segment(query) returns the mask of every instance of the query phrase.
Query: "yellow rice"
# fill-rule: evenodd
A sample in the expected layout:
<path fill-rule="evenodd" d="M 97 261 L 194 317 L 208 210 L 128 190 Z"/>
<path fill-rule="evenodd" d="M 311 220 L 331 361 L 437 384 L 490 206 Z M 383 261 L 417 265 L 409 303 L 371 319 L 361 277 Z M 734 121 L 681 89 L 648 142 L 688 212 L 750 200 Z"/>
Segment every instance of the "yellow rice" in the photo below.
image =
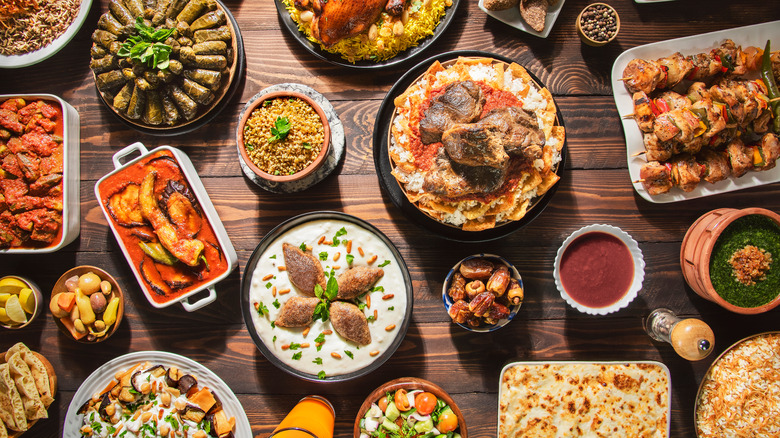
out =
<path fill-rule="evenodd" d="M 408 19 L 403 26 L 403 35 L 395 36 L 393 30 L 394 23 L 401 18 L 393 17 L 383 11 L 375 23 L 378 30 L 376 39 L 372 41 L 369 37 L 367 32 L 348 38 L 343 39 L 330 47 L 326 47 L 317 40 L 311 36 L 310 22 L 302 22 L 300 18 L 301 11 L 294 7 L 293 0 L 283 0 L 289 13 L 293 19 L 298 25 L 298 29 L 311 41 L 320 45 L 321 49 L 338 55 L 352 63 L 363 60 L 385 61 L 410 48 L 418 45 L 421 40 L 433 34 L 447 7 L 452 6 L 452 0 L 413 0 L 407 3 Z"/>

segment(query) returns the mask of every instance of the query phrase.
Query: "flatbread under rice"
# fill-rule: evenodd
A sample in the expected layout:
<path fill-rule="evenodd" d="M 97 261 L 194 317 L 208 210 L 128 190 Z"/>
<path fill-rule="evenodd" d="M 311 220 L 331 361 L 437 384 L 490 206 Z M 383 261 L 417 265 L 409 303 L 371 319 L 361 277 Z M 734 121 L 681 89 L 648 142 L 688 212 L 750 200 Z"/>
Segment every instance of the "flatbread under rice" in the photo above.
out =
<path fill-rule="evenodd" d="M 81 0 L 37 0 L 38 8 L 9 17 L 0 16 L 0 54 L 5 56 L 20 55 L 36 51 L 47 46 L 64 33 L 78 14 L 81 6 Z"/>

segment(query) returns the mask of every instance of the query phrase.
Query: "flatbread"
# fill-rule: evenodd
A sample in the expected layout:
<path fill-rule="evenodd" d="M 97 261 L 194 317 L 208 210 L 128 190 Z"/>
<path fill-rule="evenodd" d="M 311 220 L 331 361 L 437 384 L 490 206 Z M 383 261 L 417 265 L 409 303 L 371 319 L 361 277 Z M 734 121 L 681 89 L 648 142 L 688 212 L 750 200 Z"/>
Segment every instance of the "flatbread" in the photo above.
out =
<path fill-rule="evenodd" d="M 32 373 L 33 379 L 41 400 L 47 408 L 54 402 L 53 394 L 53 390 L 50 383 L 51 376 L 45 365 L 25 344 L 19 342 L 10 348 L 6 354 L 6 359 L 17 352 L 20 353 L 22 359 L 27 365 Z"/>
<path fill-rule="evenodd" d="M 548 0 L 521 0 L 519 7 L 522 18 L 536 31 L 540 32 L 544 31 L 547 12 L 549 5 Z"/>
<path fill-rule="evenodd" d="M 12 355 L 8 360 L 9 371 L 16 385 L 17 390 L 21 396 L 27 420 L 35 420 L 43 418 L 48 418 L 48 414 L 35 385 L 34 380 L 30 369 L 21 357 L 21 353 L 17 352 Z"/>
<path fill-rule="evenodd" d="M 0 411 L 3 411 L 2 416 L 8 427 L 14 430 L 21 431 L 27 431 L 28 425 L 23 403 L 20 395 L 17 390 L 16 385 L 10 373 L 8 363 L 0 364 Z"/>

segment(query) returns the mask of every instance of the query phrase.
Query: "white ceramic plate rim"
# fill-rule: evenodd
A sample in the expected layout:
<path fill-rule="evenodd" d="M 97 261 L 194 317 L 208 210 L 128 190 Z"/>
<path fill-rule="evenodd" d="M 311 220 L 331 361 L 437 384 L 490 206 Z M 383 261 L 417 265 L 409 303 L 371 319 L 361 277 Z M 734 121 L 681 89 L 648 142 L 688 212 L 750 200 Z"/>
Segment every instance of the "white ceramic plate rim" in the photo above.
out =
<path fill-rule="evenodd" d="M 633 113 L 633 103 L 631 95 L 620 80 L 624 69 L 631 60 L 636 58 L 649 59 L 656 59 L 670 55 L 678 51 L 686 55 L 707 52 L 720 45 L 727 37 L 743 47 L 754 45 L 763 48 L 768 38 L 774 40 L 775 50 L 780 44 L 780 21 L 759 24 L 724 30 L 654 43 L 636 47 L 623 52 L 614 62 L 611 75 L 614 99 L 620 116 Z M 676 187 L 666 194 L 650 196 L 639 182 L 633 183 L 634 188 L 641 197 L 652 203 L 665 203 L 683 201 L 763 185 L 780 181 L 780 166 L 770 170 L 761 172 L 749 172 L 741 178 L 731 178 L 712 184 L 701 182 L 692 192 L 684 192 Z M 628 168 L 631 182 L 640 180 L 640 168 L 646 161 L 644 157 L 632 155 L 644 151 L 642 135 L 634 119 L 622 119 L 626 142 Z M 746 77 L 755 78 L 755 75 Z"/>
<path fill-rule="evenodd" d="M 503 394 L 501 382 L 506 371 L 511 367 L 519 365 L 532 366 L 557 365 L 578 365 L 582 364 L 603 365 L 631 365 L 646 364 L 658 366 L 665 372 L 668 384 L 667 389 L 668 404 L 666 418 L 667 416 L 667 436 L 671 436 L 671 413 L 672 403 L 671 376 L 668 367 L 663 363 L 657 361 L 647 360 L 639 360 L 637 361 L 519 361 L 506 364 L 502 369 L 499 378 L 498 399 L 500 401 Z M 498 415 L 497 430 L 500 430 L 501 422 L 501 413 L 499 409 Z"/>
<path fill-rule="evenodd" d="M 645 265 L 642 252 L 637 243 L 630 235 L 619 228 L 605 224 L 592 224 L 594 225 L 585 226 L 574 232 L 563 242 L 557 252 L 554 264 L 554 280 L 562 298 L 571 306 L 583 313 L 594 315 L 603 315 L 615 312 L 627 306 L 635 298 L 642 287 Z M 626 245 L 630 252 L 634 263 L 634 275 L 633 282 L 624 296 L 618 301 L 612 305 L 600 308 L 595 308 L 587 307 L 577 302 L 568 295 L 563 286 L 560 279 L 560 264 L 562 256 L 566 249 L 573 240 L 582 235 L 589 232 L 603 232 L 614 236 L 618 238 Z"/>
<path fill-rule="evenodd" d="M 487 10 L 484 6 L 484 0 L 479 0 L 478 7 L 488 15 L 508 25 L 533 35 L 543 38 L 547 38 L 550 33 L 566 0 L 559 0 L 547 13 L 544 30 L 542 32 L 538 32 L 530 27 L 525 21 L 520 14 L 519 7 L 513 7 L 505 10 L 497 11 L 493 11 Z"/>
<path fill-rule="evenodd" d="M 79 432 L 83 415 L 76 413 L 85 401 L 104 388 L 113 379 L 116 372 L 124 370 L 137 363 L 146 361 L 167 366 L 175 366 L 187 373 L 193 374 L 197 378 L 199 386 L 206 386 L 212 389 L 220 399 L 227 414 L 236 418 L 235 435 L 239 437 L 253 437 L 251 427 L 243 407 L 231 389 L 220 377 L 204 366 L 186 357 L 173 353 L 161 351 L 140 351 L 126 354 L 109 361 L 95 370 L 82 384 L 74 395 L 68 408 L 63 428 L 63 438 L 78 438 L 82 436 Z"/>
<path fill-rule="evenodd" d="M 71 41 L 78 32 L 85 21 L 93 0 L 81 0 L 80 8 L 79 12 L 65 32 L 46 46 L 36 51 L 20 55 L 0 55 L 0 68 L 19 68 L 33 65 L 47 59 L 55 54 Z"/>

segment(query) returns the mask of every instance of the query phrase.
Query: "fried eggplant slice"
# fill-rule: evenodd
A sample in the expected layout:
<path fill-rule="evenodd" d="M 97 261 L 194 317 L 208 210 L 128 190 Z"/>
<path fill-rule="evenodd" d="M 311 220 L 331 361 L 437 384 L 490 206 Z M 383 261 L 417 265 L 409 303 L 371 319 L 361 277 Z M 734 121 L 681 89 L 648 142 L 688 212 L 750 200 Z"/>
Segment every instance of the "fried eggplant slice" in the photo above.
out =
<path fill-rule="evenodd" d="M 367 319 L 362 311 L 355 305 L 351 303 L 340 301 L 336 301 L 331 303 L 329 310 L 332 323 L 334 330 L 340 335 L 346 339 L 361 345 L 367 345 L 371 343 L 371 336 L 368 325 Z"/>
<path fill-rule="evenodd" d="M 338 284 L 338 292 L 337 299 L 344 299 L 346 300 L 353 299 L 368 291 L 384 274 L 384 269 L 365 266 L 357 266 L 349 269 L 344 272 L 337 278 Z"/>
<path fill-rule="evenodd" d="M 326 281 L 323 269 L 319 260 L 312 255 L 310 251 L 305 252 L 295 245 L 283 243 L 283 253 L 288 275 L 293 285 L 303 294 L 311 297 L 315 296 L 315 285 L 320 285 L 324 291 L 326 288 Z"/>
<path fill-rule="evenodd" d="M 139 199 L 139 185 L 131 183 L 118 192 L 108 198 L 107 207 L 109 213 L 112 217 L 119 225 L 127 227 L 139 226 L 144 224 L 144 220 L 140 210 Z"/>
<path fill-rule="evenodd" d="M 180 236 L 185 236 L 191 238 L 196 237 L 202 226 L 202 218 L 200 213 L 192 199 L 178 187 L 187 188 L 175 181 L 169 181 L 163 196 L 163 200 L 168 216 L 176 227 Z"/>

